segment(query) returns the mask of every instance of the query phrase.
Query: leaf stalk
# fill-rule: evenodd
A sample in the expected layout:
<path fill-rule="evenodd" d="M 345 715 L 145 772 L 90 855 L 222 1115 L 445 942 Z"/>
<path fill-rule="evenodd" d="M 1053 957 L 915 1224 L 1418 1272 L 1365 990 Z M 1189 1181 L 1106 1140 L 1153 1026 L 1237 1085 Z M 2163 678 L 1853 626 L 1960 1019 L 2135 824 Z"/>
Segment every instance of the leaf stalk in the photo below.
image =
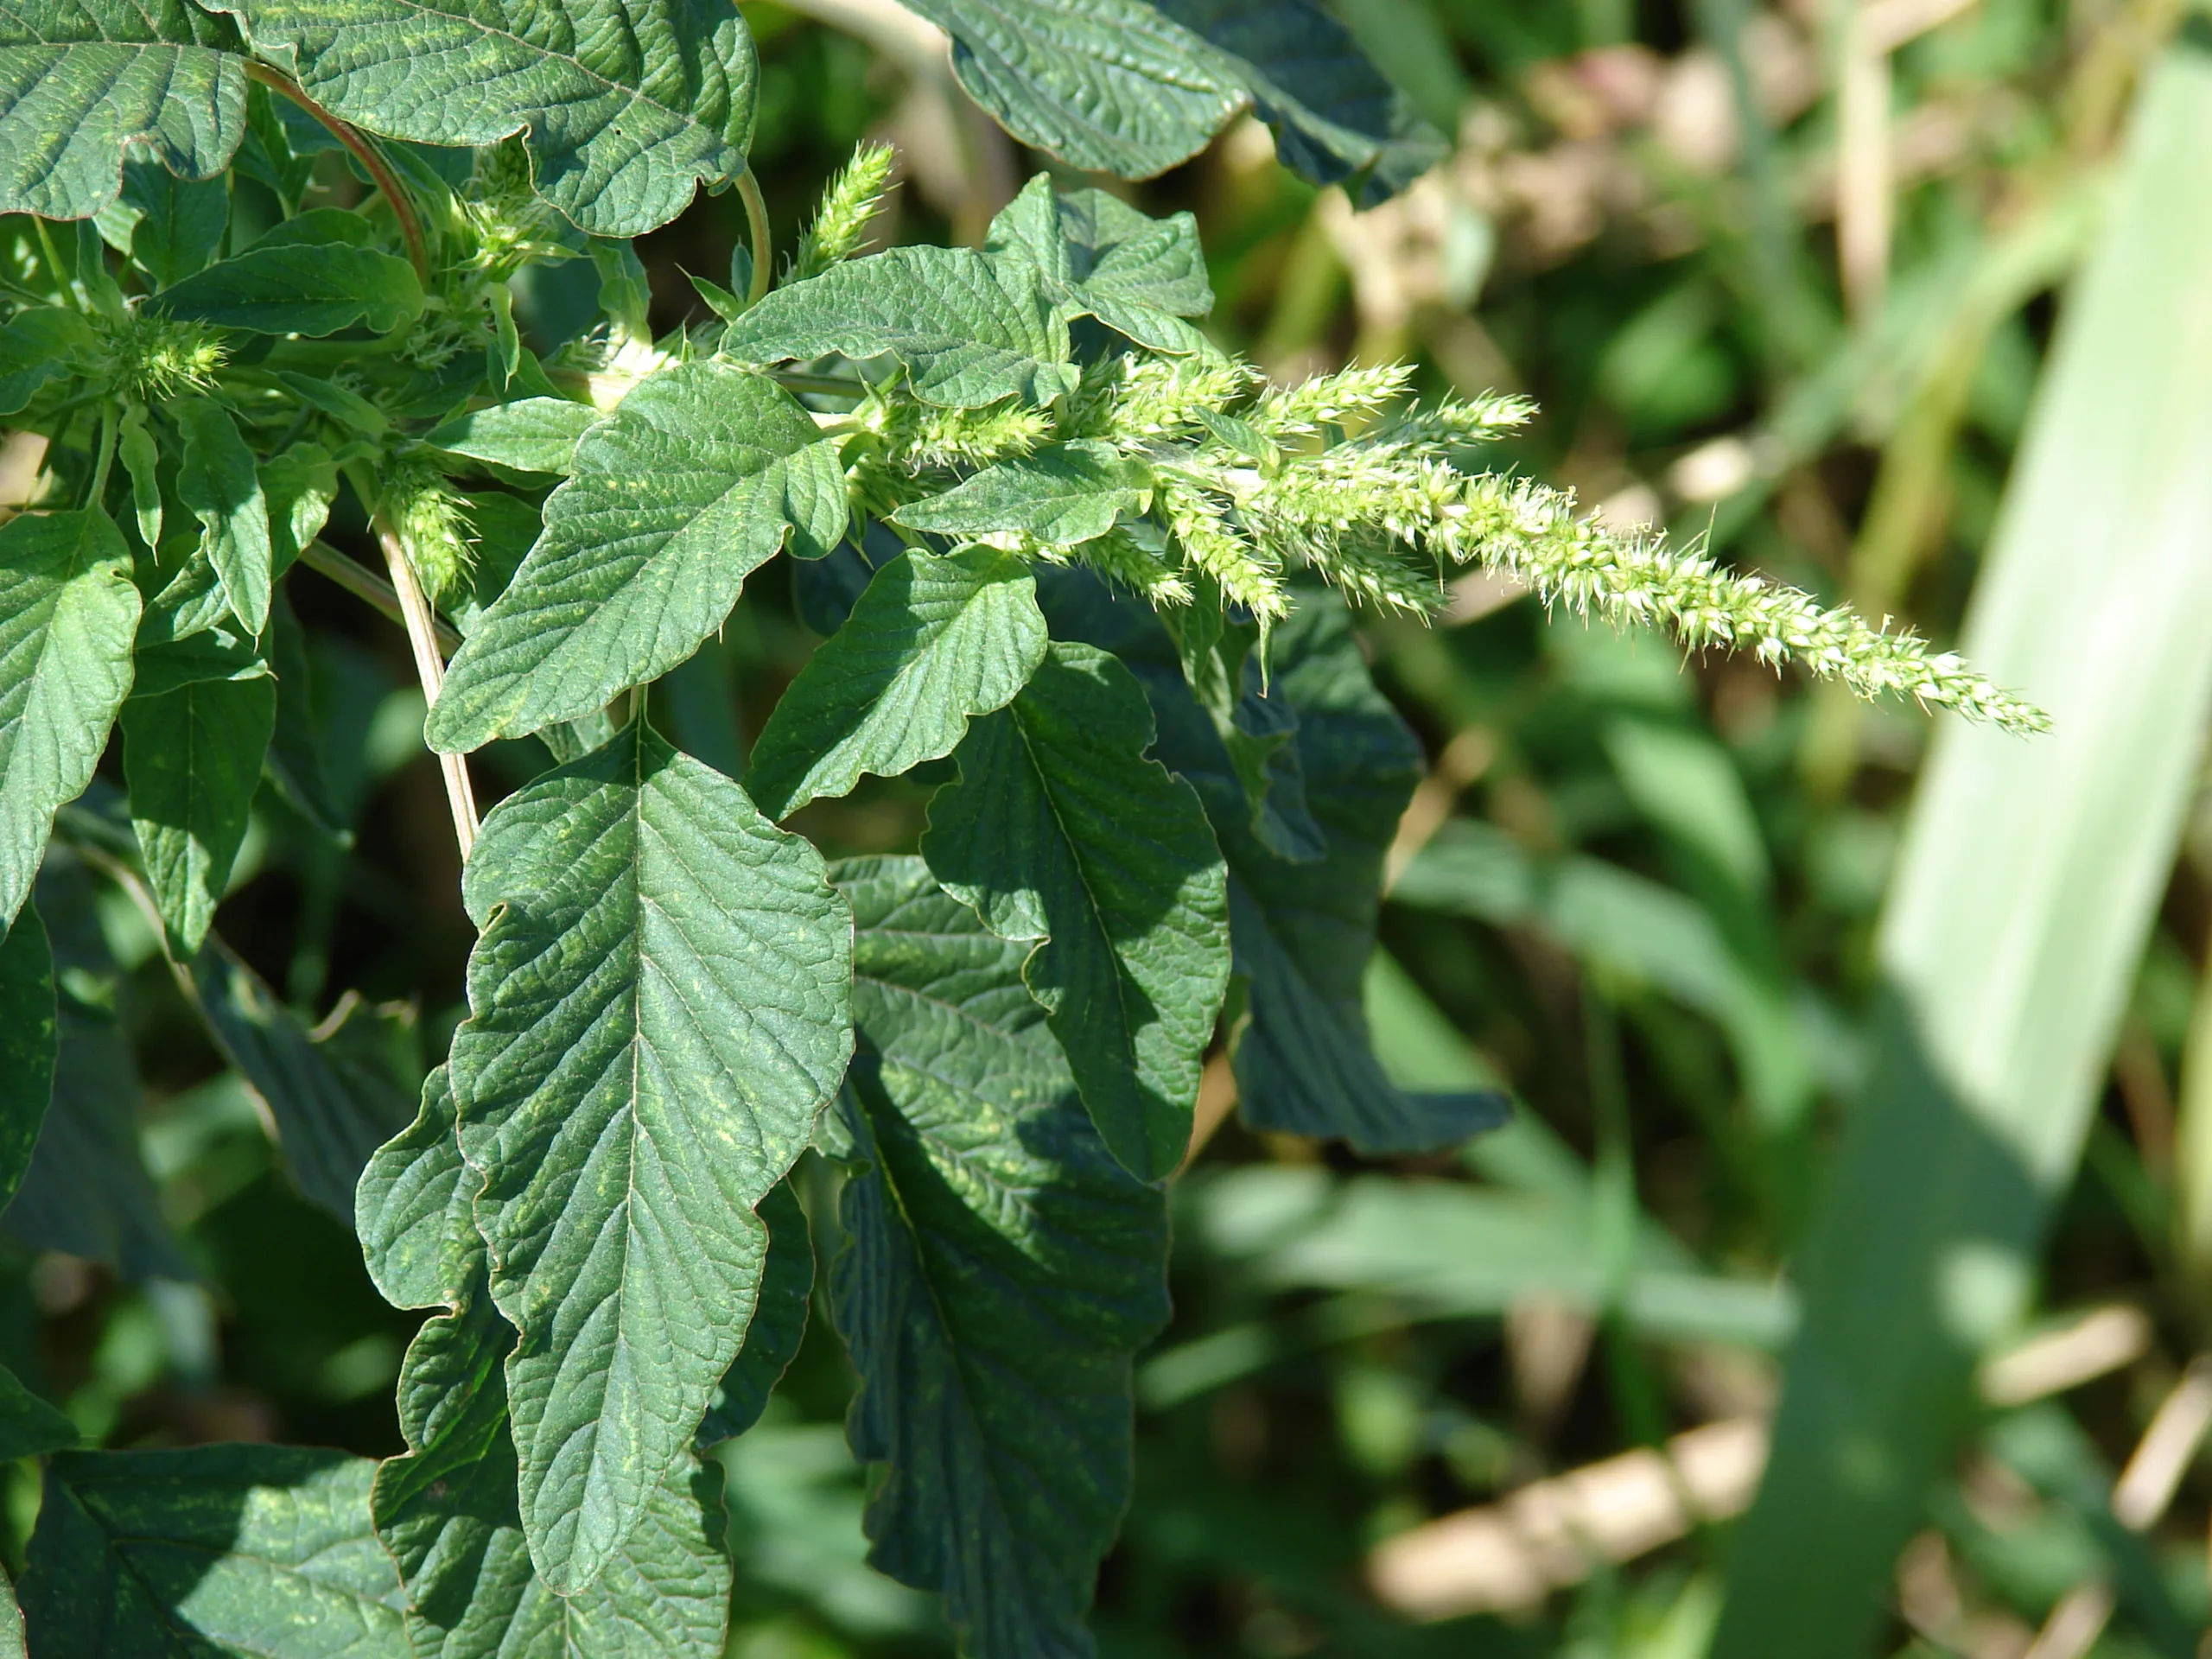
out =
<path fill-rule="evenodd" d="M 424 234 L 412 203 L 386 162 L 360 131 L 319 105 L 295 83 L 266 64 L 250 60 L 246 67 L 247 76 L 292 101 L 318 121 L 359 161 L 390 205 L 418 278 L 426 290 L 430 287 L 432 274 Z"/>

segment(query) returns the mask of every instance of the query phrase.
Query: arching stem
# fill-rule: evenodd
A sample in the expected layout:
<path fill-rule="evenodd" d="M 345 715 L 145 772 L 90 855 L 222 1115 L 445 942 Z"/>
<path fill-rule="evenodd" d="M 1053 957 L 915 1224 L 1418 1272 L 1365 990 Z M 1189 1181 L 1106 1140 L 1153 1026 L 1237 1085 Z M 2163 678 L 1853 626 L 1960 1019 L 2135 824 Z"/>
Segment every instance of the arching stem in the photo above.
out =
<path fill-rule="evenodd" d="M 246 75 L 289 99 L 321 124 L 361 164 L 391 208 L 417 276 L 426 289 L 429 285 L 432 275 L 425 238 L 412 203 L 386 162 L 361 132 L 315 102 L 291 80 L 264 63 L 250 60 L 246 66 Z"/>
<path fill-rule="evenodd" d="M 737 180 L 737 188 L 748 222 L 753 268 L 747 305 L 756 304 L 768 291 L 772 271 L 772 248 L 766 207 L 753 171 L 748 167 Z"/>

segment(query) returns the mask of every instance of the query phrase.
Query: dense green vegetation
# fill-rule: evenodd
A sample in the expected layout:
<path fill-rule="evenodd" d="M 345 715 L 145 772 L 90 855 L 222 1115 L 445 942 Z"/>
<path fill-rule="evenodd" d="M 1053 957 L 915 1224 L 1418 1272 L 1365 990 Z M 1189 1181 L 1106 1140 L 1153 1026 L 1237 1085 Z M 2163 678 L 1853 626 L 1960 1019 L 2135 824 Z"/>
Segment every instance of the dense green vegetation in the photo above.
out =
<path fill-rule="evenodd" d="M 683 4 L 180 2 L 149 12 L 30 5 L 0 36 L 0 1644 L 46 1655 L 835 1655 L 2194 1653 L 2212 1618 L 2204 1551 L 2212 1071 L 2196 775 L 2212 675 L 2212 25 L 2177 3 L 1516 8 L 1481 0 Z"/>

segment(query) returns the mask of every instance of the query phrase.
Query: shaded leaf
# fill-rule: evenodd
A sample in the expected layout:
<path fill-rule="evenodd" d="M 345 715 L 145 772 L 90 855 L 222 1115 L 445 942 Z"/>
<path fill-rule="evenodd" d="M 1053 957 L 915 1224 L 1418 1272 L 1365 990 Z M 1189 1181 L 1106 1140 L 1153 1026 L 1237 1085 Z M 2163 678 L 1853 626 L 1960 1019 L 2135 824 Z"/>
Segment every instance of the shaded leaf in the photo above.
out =
<path fill-rule="evenodd" d="M 849 861 L 837 874 L 855 910 L 855 1012 L 866 1041 L 843 1110 L 863 1167 L 847 1183 L 842 1211 L 850 1239 L 833 1273 L 836 1311 L 861 1382 L 847 1426 L 856 1455 L 887 1465 L 867 1512 L 874 1565 L 903 1582 L 941 1593 L 965 1651 L 983 1659 L 1034 1659 L 1093 1652 L 1081 1620 L 1130 1491 L 1131 1358 L 1166 1323 L 1166 1219 L 1161 1194 L 1124 1173 L 1103 1147 L 1074 1094 L 1065 1061 L 1023 988 L 1021 946 L 998 939 L 933 883 L 918 859 Z"/>
<path fill-rule="evenodd" d="M 1361 999 L 1362 975 L 1374 949 L 1383 860 L 1421 769 L 1419 742 L 1371 682 L 1342 603 L 1309 589 L 1271 639 L 1272 685 L 1263 700 L 1248 683 L 1245 702 L 1262 701 L 1295 725 L 1285 752 L 1294 758 L 1303 810 L 1321 841 L 1319 861 L 1282 856 L 1281 839 L 1257 827 L 1237 766 L 1185 682 L 1173 645 L 1144 607 L 1113 597 L 1088 578 L 1063 582 L 1039 594 L 1056 632 L 1109 646 L 1132 664 L 1159 718 L 1158 759 L 1193 784 L 1205 804 L 1230 868 L 1229 900 L 1236 972 L 1245 978 L 1249 1015 L 1234 1054 L 1243 1116 L 1254 1127 L 1347 1141 L 1364 1152 L 1414 1151 L 1450 1144 L 1496 1125 L 1500 1103 L 1488 1095 L 1414 1096 L 1392 1085 L 1372 1055 Z"/>
<path fill-rule="evenodd" d="M 103 511 L 20 515 L 0 525 L 0 922 L 11 922 L 26 899 L 45 850 L 53 815 L 88 785 L 131 680 L 131 650 L 143 601 L 130 579 L 131 556 L 120 532 Z"/>
<path fill-rule="evenodd" d="M 180 281 L 148 302 L 148 309 L 173 317 L 264 334 L 329 335 L 358 325 L 386 334 L 420 315 L 424 298 L 413 270 L 405 260 L 368 248 L 337 244 L 274 242 L 265 238 L 242 252 Z"/>
<path fill-rule="evenodd" d="M 715 1387 L 734 1359 L 759 1287 L 766 1231 L 752 1213 L 804 1148 L 849 1057 L 849 916 L 810 846 L 770 826 L 738 786 L 634 721 L 606 746 L 512 794 L 491 814 L 466 872 L 465 900 L 482 931 L 468 969 L 471 1016 L 454 1039 L 452 1075 L 463 1154 L 484 1181 L 474 1213 L 492 1251 L 493 1297 L 522 1336 L 508 1370 L 525 1525 L 540 1574 L 563 1594 L 582 1588 L 622 1547 L 664 1476 L 683 1459 Z"/>
<path fill-rule="evenodd" d="M 878 571 L 846 622 L 814 655 L 779 701 L 755 747 L 747 785 L 763 810 L 780 820 L 816 798 L 848 794 L 864 772 L 892 777 L 953 752 L 972 717 L 1002 707 L 1018 692 L 1044 656 L 1047 639 L 1027 565 L 1016 559 L 981 547 L 938 556 L 912 550 Z"/>
<path fill-rule="evenodd" d="M 747 1326 L 743 1345 L 709 1408 L 696 1439 L 702 1449 L 746 1433 L 760 1419 L 776 1385 L 797 1354 L 804 1334 L 814 1280 L 814 1251 L 805 1214 L 788 1179 L 778 1185 L 759 1207 L 759 1217 L 770 1230 L 760 1295 Z"/>
<path fill-rule="evenodd" d="M 576 446 L 573 475 L 544 504 L 544 534 L 457 653 L 427 728 L 430 742 L 446 751 L 473 749 L 496 736 L 523 734 L 599 711 L 618 690 L 656 678 L 690 655 L 729 613 L 747 574 L 791 539 L 795 553 L 817 556 L 842 537 L 846 523 L 844 482 L 834 442 L 822 439 L 812 420 L 787 393 L 763 377 L 714 360 L 667 368 L 638 385 L 612 416 L 592 427 Z"/>
<path fill-rule="evenodd" d="M 391 1064 L 388 1033 L 376 1030 L 380 1016 L 349 995 L 324 1028 L 311 1033 L 266 983 L 218 938 L 191 965 L 192 983 L 202 1014 L 219 1046 L 269 1109 L 287 1166 L 302 1192 L 349 1226 L 355 1217 L 355 1185 L 375 1149 L 409 1119 L 409 1090 Z"/>
<path fill-rule="evenodd" d="M 996 257 L 969 249 L 902 247 L 835 265 L 818 276 L 771 292 L 725 333 L 721 351 L 740 361 L 768 362 L 838 353 L 857 359 L 891 355 L 907 369 L 913 391 L 925 402 L 949 407 L 981 407 L 1012 396 L 1041 406 L 1078 384 L 1065 319 L 1044 295 L 1036 270 L 1027 259 Z"/>
<path fill-rule="evenodd" d="M 25 904 L 0 943 L 0 1211 L 12 1200 L 32 1157 L 54 1090 L 59 1037 L 54 962 L 46 930 L 35 904 Z"/>
<path fill-rule="evenodd" d="M 975 723 L 957 753 L 961 779 L 936 797 L 922 849 L 939 882 L 978 911 L 1001 938 L 1039 942 L 1024 973 L 1067 1052 L 1085 1103 L 1113 1154 L 1141 1178 L 1161 1180 L 1179 1165 L 1187 1147 L 1201 1062 L 1229 977 L 1224 867 L 1197 797 L 1144 754 L 1154 737 L 1152 715 L 1138 687 L 1117 660 L 1088 646 L 1057 643 L 1010 707 Z"/>
<path fill-rule="evenodd" d="M 601 237 L 637 237 L 677 217 L 701 184 L 719 185 L 744 171 L 758 70 L 750 36 L 733 6 L 711 0 L 480 0 L 467 8 L 442 8 L 412 0 L 243 0 L 238 7 L 257 49 L 295 65 L 300 84 L 328 110 L 376 133 L 441 146 L 484 146 L 523 132 L 538 191 L 581 229 Z"/>
<path fill-rule="evenodd" d="M 0 1366 L 0 1458 L 8 1460 L 43 1454 L 76 1445 L 79 1436 L 76 1427 L 67 1416 L 28 1389 L 12 1370 Z"/>
<path fill-rule="evenodd" d="M 126 701 L 120 716 L 132 823 L 142 851 L 148 882 L 178 958 L 198 952 L 226 887 L 241 842 L 276 718 L 276 696 L 274 680 L 260 673 L 247 678 L 202 678 L 156 696 L 135 695 Z"/>
<path fill-rule="evenodd" d="M 99 361 L 98 338 L 83 314 L 57 307 L 32 307 L 18 312 L 0 330 L 0 416 L 21 412 L 49 379 L 64 378 L 92 367 Z M 0 130 L 4 130 L 5 116 L 0 116 Z"/>
<path fill-rule="evenodd" d="M 32 1649 L 44 1659 L 89 1659 L 284 1656 L 284 1659 L 408 1659 L 397 1574 L 370 1524 L 369 1497 L 376 1462 L 319 1448 L 222 1444 L 181 1450 L 59 1452 L 50 1460 L 21 1593 Z"/>
<path fill-rule="evenodd" d="M 1147 469 L 1105 442 L 1079 440 L 1046 447 L 1030 454 L 997 462 L 942 493 L 900 507 L 891 518 L 907 528 L 957 537 L 979 537 L 1013 532 L 1048 545 L 1074 545 L 1107 533 L 1122 514 L 1144 511 L 1151 499 Z"/>
<path fill-rule="evenodd" d="M 52 219 L 87 219 L 118 198 L 124 158 L 134 149 L 185 178 L 208 179 L 227 166 L 246 129 L 246 84 L 238 35 L 227 19 L 210 16 L 185 0 L 151 0 L 143 5 L 90 0 L 86 3 L 12 9 L 0 18 L 0 213 L 29 213 Z"/>

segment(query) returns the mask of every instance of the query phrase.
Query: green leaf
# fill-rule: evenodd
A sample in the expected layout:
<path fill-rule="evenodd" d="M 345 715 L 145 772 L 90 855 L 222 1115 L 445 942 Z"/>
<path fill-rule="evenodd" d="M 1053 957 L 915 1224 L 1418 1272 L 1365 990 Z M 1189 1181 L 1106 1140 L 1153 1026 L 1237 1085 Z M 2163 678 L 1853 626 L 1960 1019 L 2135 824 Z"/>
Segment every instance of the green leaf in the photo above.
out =
<path fill-rule="evenodd" d="M 512 794 L 491 814 L 467 871 L 464 897 L 482 932 L 469 966 L 470 1018 L 455 1034 L 451 1065 L 463 1154 L 485 1182 L 474 1213 L 493 1256 L 493 1294 L 522 1337 L 507 1371 L 521 1471 L 523 1516 L 539 1573 L 562 1594 L 581 1590 L 624 1544 L 664 1476 L 683 1459 L 717 1384 L 735 1358 L 759 1288 L 766 1232 L 752 1213 L 804 1148 L 849 1057 L 849 916 L 811 846 L 769 825 L 738 786 L 634 722 L 603 747 Z"/>
<path fill-rule="evenodd" d="M 55 307 L 38 307 L 19 311 L 0 331 L 0 415 L 13 415 L 23 410 L 49 379 L 62 378 L 88 370 L 99 360 L 99 341 L 89 322 L 80 313 Z M 5 132 L 5 117 L 0 116 L 0 132 Z"/>
<path fill-rule="evenodd" d="M 194 995 L 216 1044 L 266 1106 L 288 1166 L 302 1192 L 346 1224 L 354 1219 L 356 1184 L 374 1151 L 409 1118 L 409 1089 L 391 1061 L 389 1027 L 380 1027 L 379 1016 L 349 995 L 327 1026 L 311 1033 L 266 984 L 218 938 L 190 966 Z"/>
<path fill-rule="evenodd" d="M 565 475 L 570 471 L 578 442 L 588 429 L 607 416 L 593 406 L 561 398 L 530 397 L 463 414 L 434 429 L 423 441 L 450 453 L 524 472 Z"/>
<path fill-rule="evenodd" d="M 137 215 L 130 239 L 130 255 L 160 290 L 205 267 L 219 251 L 230 216 L 228 181 L 221 176 L 198 180 L 181 178 L 155 161 L 133 157 L 124 164 L 121 202 Z"/>
<path fill-rule="evenodd" d="M 1341 24 L 1306 0 L 910 0 L 910 5 L 954 37 L 954 71 L 963 86 L 1017 137 L 1083 168 L 1147 178 L 1190 158 L 1248 103 L 1274 130 L 1282 162 L 1319 184 L 1365 175 L 1356 199 L 1368 206 L 1402 188 L 1442 157 L 1446 146 L 1374 68 Z"/>
<path fill-rule="evenodd" d="M 1204 38 L 1251 92 L 1255 111 L 1275 132 L 1279 158 L 1315 184 L 1350 181 L 1356 206 L 1370 207 L 1400 191 L 1445 157 L 1448 146 L 1443 136 L 1421 119 L 1367 59 L 1346 29 L 1313 0 L 1157 0 L 1161 11 Z"/>
<path fill-rule="evenodd" d="M 263 677 L 200 680 L 153 696 L 133 695 L 120 714 L 132 822 L 143 856 L 148 882 L 179 959 L 198 952 L 226 887 L 244 834 L 276 714 L 274 680 Z"/>
<path fill-rule="evenodd" d="M 130 1049 L 111 1009 L 124 976 L 109 950 L 96 906 L 98 892 L 79 856 L 57 842 L 37 876 L 36 906 L 50 940 L 54 963 L 58 1039 L 51 1102 L 16 1195 L 0 1218 L 0 1231 L 34 1249 L 53 1249 L 108 1263 L 129 1279 L 193 1277 L 162 1224 L 158 1199 L 141 1159 L 136 1116 L 142 1093 Z"/>
<path fill-rule="evenodd" d="M 747 1326 L 743 1345 L 703 1417 L 696 1441 L 702 1449 L 746 1433 L 760 1417 L 774 1389 L 798 1351 L 804 1334 L 814 1278 L 814 1251 L 805 1214 L 788 1179 L 778 1185 L 759 1207 L 759 1217 L 770 1231 L 760 1295 Z"/>
<path fill-rule="evenodd" d="M 961 779 L 936 797 L 922 850 L 944 887 L 974 906 L 1001 938 L 1039 942 L 1024 971 L 1068 1055 L 1085 1103 L 1113 1154 L 1141 1179 L 1162 1180 L 1179 1165 L 1188 1144 L 1201 1062 L 1230 975 L 1224 866 L 1196 795 L 1143 753 L 1154 739 L 1153 720 L 1138 685 L 1114 658 L 1087 646 L 1057 643 L 1010 707 L 975 723 L 956 754 Z"/>
<path fill-rule="evenodd" d="M 254 459 L 228 411 L 207 398 L 194 397 L 177 399 L 169 407 L 185 440 L 177 486 L 180 499 L 202 524 L 201 546 L 220 582 L 230 609 L 249 632 L 257 637 L 266 625 L 274 577 L 273 550 L 268 512 Z"/>
<path fill-rule="evenodd" d="M 54 1090 L 59 1037 L 54 963 L 48 935 L 35 904 L 25 904 L 0 943 L 0 1211 L 10 1202 L 31 1160 Z"/>
<path fill-rule="evenodd" d="M 815 277 L 770 293 L 725 333 L 721 352 L 740 361 L 769 362 L 839 353 L 858 360 L 889 354 L 907 369 L 914 393 L 925 402 L 948 407 L 981 407 L 1013 396 L 1040 407 L 1078 385 L 1065 318 L 1044 294 L 1035 268 L 1025 258 L 996 257 L 969 249 L 904 247 L 840 264 Z"/>
<path fill-rule="evenodd" d="M 319 444 L 296 442 L 275 457 L 258 465 L 257 473 L 265 504 L 270 536 L 272 569 L 279 576 L 296 562 L 302 550 L 321 534 L 339 491 L 335 459 Z"/>
<path fill-rule="evenodd" d="M 781 819 L 814 798 L 848 794 L 865 772 L 892 777 L 953 752 L 974 716 L 1002 708 L 1020 690 L 1044 656 L 1048 639 L 1027 565 L 1004 554 L 972 547 L 943 556 L 908 551 L 878 571 L 844 626 L 822 645 L 780 700 L 756 745 L 747 780 L 751 793 L 770 817 Z"/>
<path fill-rule="evenodd" d="M 381 334 L 396 329 L 422 314 L 424 295 L 409 263 L 376 250 L 343 244 L 264 239 L 241 253 L 188 276 L 147 302 L 147 309 L 179 319 L 264 334 L 329 335 L 359 325 Z"/>
<path fill-rule="evenodd" d="M 58 1452 L 50 1461 L 21 1592 L 32 1649 L 43 1659 L 202 1659 L 212 1655 L 292 1659 L 409 1659 L 397 1574 L 370 1524 L 369 1494 L 378 1464 L 330 1450 L 263 1445 L 219 1445 L 180 1450 Z"/>
<path fill-rule="evenodd" d="M 555 1596 L 534 1573 L 517 1513 L 517 1467 L 500 1364 L 515 1340 L 486 1294 L 483 1245 L 463 1220 L 454 1254 L 465 1274 L 447 1297 L 452 1310 L 426 1321 L 409 1349 L 397 1393 L 402 1428 L 411 1451 L 379 1469 L 372 1501 L 379 1535 L 398 1566 L 410 1604 L 407 1629 L 416 1659 L 505 1659 L 509 1656 L 592 1656 L 592 1659 L 715 1659 L 721 1652 L 733 1572 L 721 1548 L 725 1529 L 718 1467 L 685 1458 L 654 1488 L 640 1524 L 591 1586 L 570 1597 Z"/>
<path fill-rule="evenodd" d="M 906 505 L 892 515 L 893 521 L 913 530 L 958 537 L 976 537 L 1015 533 L 1048 545 L 1071 546 L 1105 534 L 1123 513 L 1145 512 L 1151 498 L 1149 470 L 1107 443 L 1077 439 L 992 465 L 940 494 Z"/>
<path fill-rule="evenodd" d="M 163 521 L 163 507 L 160 487 L 158 449 L 148 428 L 146 406 L 132 402 L 123 415 L 118 429 L 118 456 L 128 477 L 132 497 L 134 521 L 143 543 L 150 550 L 160 547 Z"/>
<path fill-rule="evenodd" d="M 1249 99 L 1243 83 L 1220 55 L 1142 0 L 908 0 L 909 7 L 936 23 L 954 38 L 954 72 L 969 93 L 1022 142 L 1059 156 L 1077 168 L 1132 178 L 1151 177 L 1196 155 Z"/>
<path fill-rule="evenodd" d="M 1073 1093 L 1066 1065 L 1022 987 L 1022 947 L 998 939 L 933 883 L 918 859 L 856 860 L 838 870 L 856 915 L 854 1011 L 866 1041 L 844 1112 L 864 1168 L 847 1184 L 842 1210 L 849 1240 L 833 1272 L 834 1305 L 861 1382 L 848 1422 L 855 1454 L 887 1465 L 867 1513 L 874 1565 L 906 1584 L 942 1592 L 964 1652 L 985 1659 L 1090 1654 L 1083 1623 L 1098 1560 L 1111 1542 L 1131 1489 L 1131 1359 L 1166 1324 L 1164 1198 L 1109 1157 Z"/>
<path fill-rule="evenodd" d="M 185 0 L 153 0 L 143 5 L 92 0 L 86 4 L 11 9 L 0 21 L 0 213 L 31 213 L 51 219 L 88 219 L 118 198 L 125 156 L 134 149 L 188 179 L 209 179 L 227 166 L 246 129 L 246 84 L 238 34 L 226 19 L 210 16 Z"/>
<path fill-rule="evenodd" d="M 43 1454 L 76 1445 L 79 1436 L 71 1419 L 29 1390 L 11 1370 L 0 1366 L 0 1459 L 9 1460 Z"/>
<path fill-rule="evenodd" d="M 1166 352 L 1187 352 L 1203 347 L 1205 339 L 1183 319 L 1206 315 L 1214 300 L 1194 218 L 1185 212 L 1156 221 L 1101 190 L 1056 194 L 1050 175 L 1039 174 L 992 222 L 985 246 L 989 253 L 1018 253 L 1037 267 L 1046 294 L 1071 315 L 1086 312 L 1135 341 Z"/>
<path fill-rule="evenodd" d="M 447 1068 L 440 1065 L 425 1080 L 419 1110 L 413 1122 L 371 1154 L 357 1183 L 353 1221 L 369 1272 L 385 1299 L 401 1308 L 430 1307 L 452 1301 L 466 1277 L 465 1256 L 473 1234 L 472 1204 L 474 1186 L 460 1154 L 453 1097 Z"/>
<path fill-rule="evenodd" d="M 543 536 L 456 654 L 427 728 L 431 744 L 460 752 L 594 713 L 623 689 L 654 679 L 690 655 L 729 613 L 747 575 L 790 539 L 795 554 L 813 557 L 836 543 L 846 528 L 844 480 L 836 446 L 789 395 L 763 377 L 715 361 L 699 361 L 665 369 L 637 385 L 613 416 L 590 428 L 575 448 L 573 476 L 546 500 Z"/>
<path fill-rule="evenodd" d="M 1073 576 L 1039 592 L 1055 633 L 1113 649 L 1137 674 L 1159 721 L 1158 758 L 1198 790 L 1228 863 L 1232 944 L 1249 1014 L 1234 1053 L 1244 1117 L 1255 1127 L 1346 1141 L 1369 1153 L 1421 1150 L 1453 1143 L 1496 1125 L 1498 1103 L 1490 1095 L 1421 1096 L 1396 1089 L 1372 1055 L 1361 999 L 1362 975 L 1374 949 L 1383 859 L 1421 770 L 1419 743 L 1370 678 L 1345 608 L 1330 595 L 1307 589 L 1271 640 L 1272 687 L 1262 699 L 1249 683 L 1240 710 L 1256 702 L 1294 731 L 1269 795 L 1271 808 L 1288 776 L 1300 784 L 1300 814 L 1318 840 L 1319 860 L 1284 855 L 1306 850 L 1304 832 L 1287 839 L 1255 816 L 1236 765 L 1185 679 L 1173 645 L 1144 606 L 1109 596 L 1089 576 Z"/>
<path fill-rule="evenodd" d="M 130 578 L 131 556 L 120 532 L 105 512 L 21 513 L 0 527 L 0 922 L 12 922 L 31 889 L 55 810 L 79 795 L 89 782 L 131 681 L 131 649 L 143 601 Z"/>
<path fill-rule="evenodd" d="M 676 0 L 651 6 L 636 0 L 481 0 L 467 9 L 435 7 L 417 0 L 240 0 L 248 33 L 258 51 L 294 65 L 301 86 L 330 111 L 376 133 L 438 146 L 485 146 L 524 132 L 537 190 L 582 231 L 608 238 L 639 236 L 677 217 L 702 183 L 717 187 L 743 172 L 753 118 L 758 67 L 750 36 L 734 7 L 714 0 Z"/>

